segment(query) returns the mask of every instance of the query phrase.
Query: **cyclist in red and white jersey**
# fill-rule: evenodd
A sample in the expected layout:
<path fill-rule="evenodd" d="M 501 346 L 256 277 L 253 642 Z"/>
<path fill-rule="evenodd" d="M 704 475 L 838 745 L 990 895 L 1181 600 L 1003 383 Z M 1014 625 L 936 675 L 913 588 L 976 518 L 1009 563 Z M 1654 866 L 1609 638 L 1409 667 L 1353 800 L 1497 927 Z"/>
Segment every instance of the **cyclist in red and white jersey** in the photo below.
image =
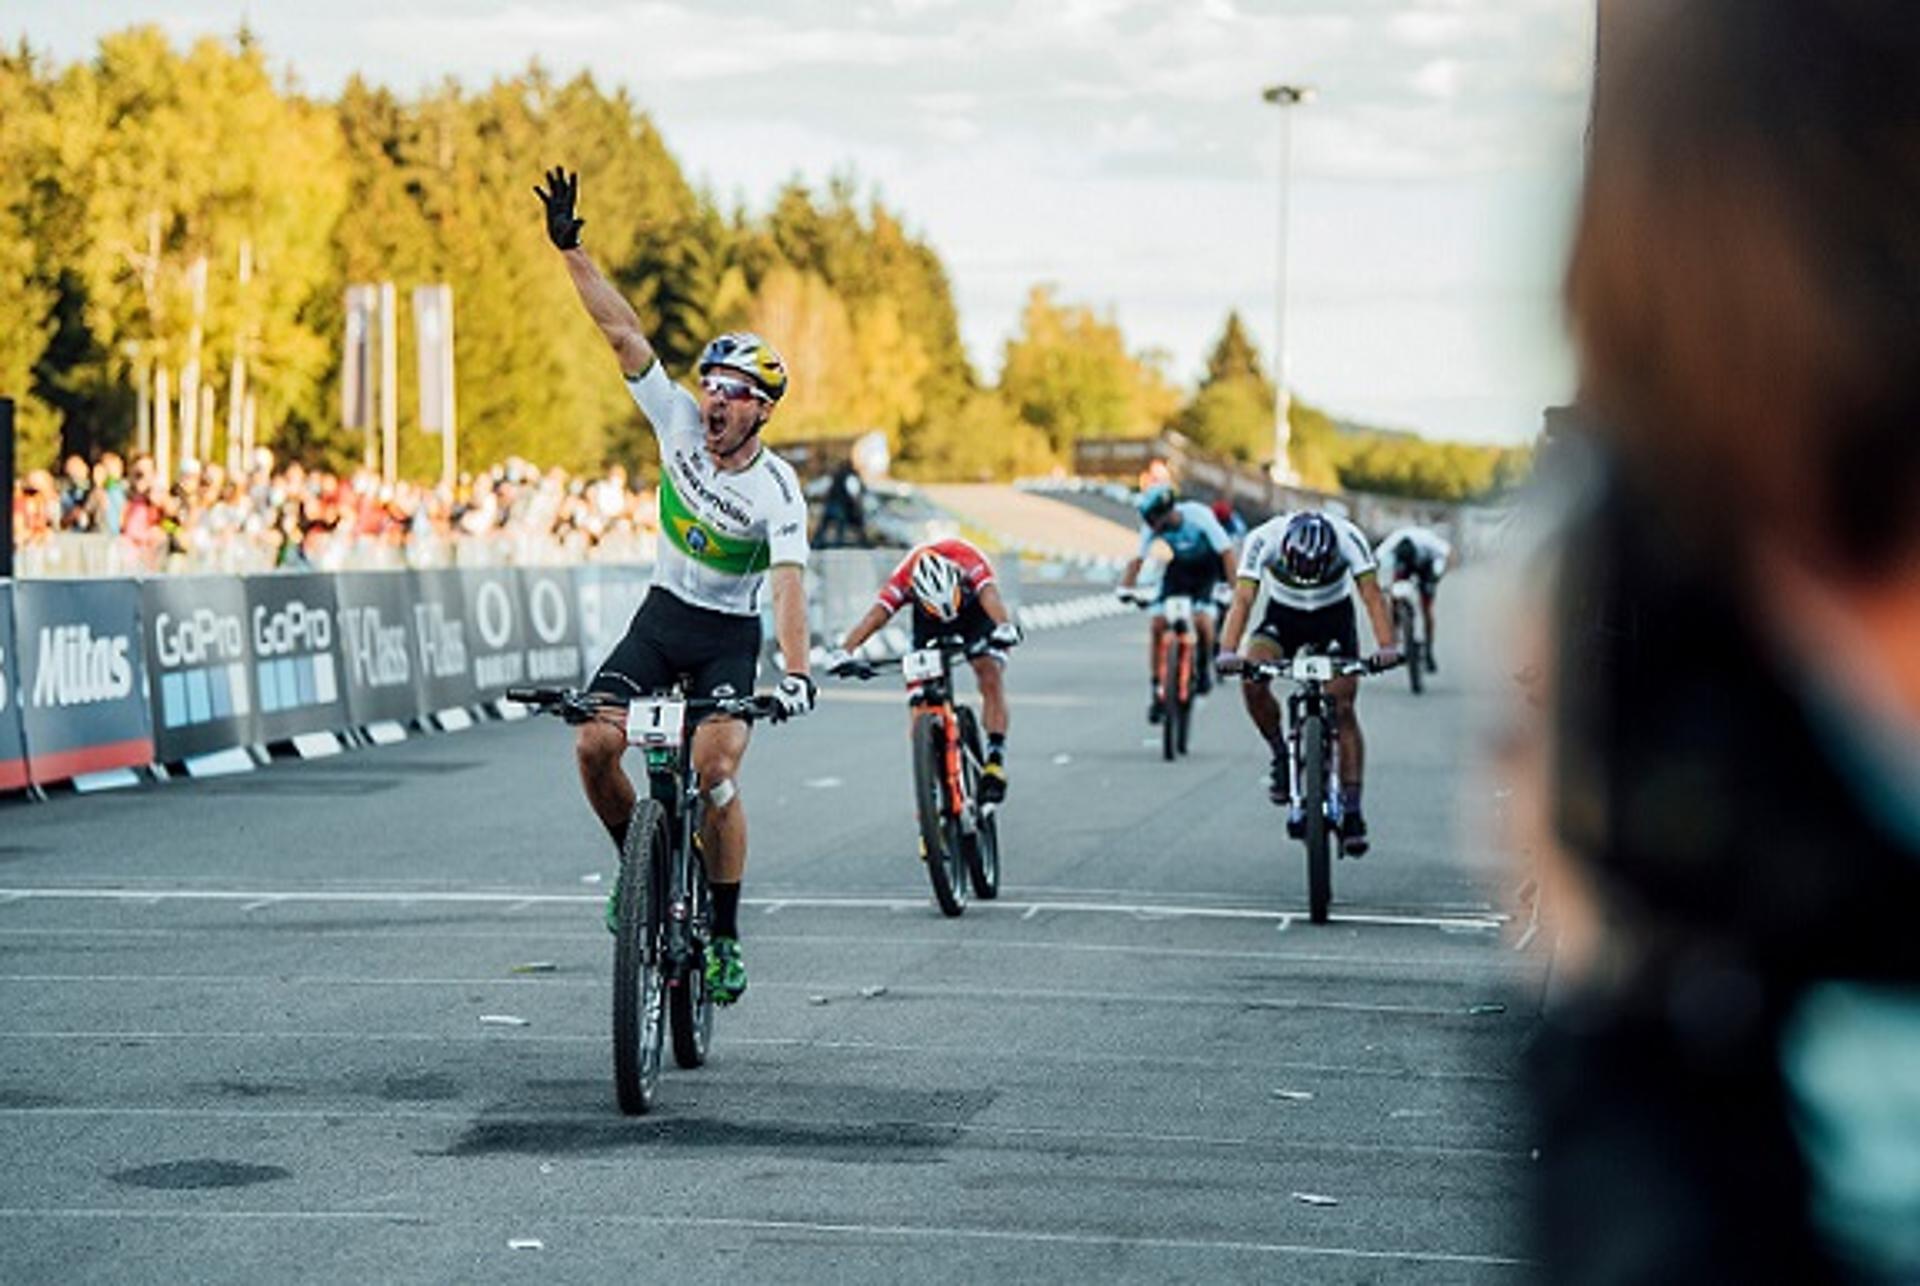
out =
<path fill-rule="evenodd" d="M 856 664 L 851 654 L 907 605 L 913 605 L 913 646 L 924 647 L 935 638 L 958 634 L 975 650 L 970 662 L 982 697 L 982 723 L 987 737 L 987 760 L 980 782 L 981 803 L 998 803 L 1005 799 L 1007 780 L 1004 761 L 1010 718 L 1003 677 L 1008 649 L 1020 642 L 1021 630 L 1012 620 L 996 583 L 994 569 L 984 553 L 965 539 L 951 538 L 917 546 L 904 557 L 885 582 L 873 604 L 825 661 L 830 672 L 849 670 Z"/>

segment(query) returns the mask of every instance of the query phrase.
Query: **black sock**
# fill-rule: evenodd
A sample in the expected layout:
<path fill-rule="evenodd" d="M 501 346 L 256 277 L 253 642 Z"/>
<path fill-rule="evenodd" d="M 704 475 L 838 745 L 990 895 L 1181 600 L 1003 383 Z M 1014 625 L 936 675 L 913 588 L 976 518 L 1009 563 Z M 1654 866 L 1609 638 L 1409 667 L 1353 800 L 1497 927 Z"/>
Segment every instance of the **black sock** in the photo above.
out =
<path fill-rule="evenodd" d="M 738 939 L 738 911 L 741 895 L 741 884 L 737 882 L 728 883 L 714 882 L 710 885 L 713 898 L 712 930 L 716 937 L 728 937 Z"/>
<path fill-rule="evenodd" d="M 987 758 L 989 763 L 1004 763 L 1006 744 L 1006 734 L 988 732 L 987 737 Z"/>

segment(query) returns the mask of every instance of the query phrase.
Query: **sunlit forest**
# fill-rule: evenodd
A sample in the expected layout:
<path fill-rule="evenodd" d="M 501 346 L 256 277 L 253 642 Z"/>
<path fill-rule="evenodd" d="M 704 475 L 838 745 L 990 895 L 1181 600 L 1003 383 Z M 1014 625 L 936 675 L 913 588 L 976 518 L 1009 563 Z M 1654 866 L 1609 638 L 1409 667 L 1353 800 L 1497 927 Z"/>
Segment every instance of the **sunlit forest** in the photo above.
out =
<path fill-rule="evenodd" d="M 1035 282 L 990 381 L 965 351 L 947 270 L 911 218 L 848 176 L 770 176 L 765 208 L 730 207 L 688 180 L 668 143 L 629 95 L 583 75 L 559 82 L 537 66 L 477 89 L 452 82 L 410 97 L 355 79 L 332 100 L 315 97 L 248 33 L 176 48 L 158 28 L 136 27 L 104 38 L 90 61 L 60 66 L 25 44 L 0 56 L 0 390 L 19 403 L 19 465 L 44 467 L 66 452 L 130 451 L 148 442 L 161 407 L 184 440 L 221 453 L 239 423 L 282 456 L 338 466 L 360 458 L 362 431 L 341 427 L 344 291 L 351 282 L 450 283 L 455 301 L 461 465 L 472 468 L 513 455 L 570 469 L 650 460 L 652 442 L 547 242 L 531 186 L 554 163 L 582 173 L 586 246 L 636 305 L 670 370 L 684 374 L 707 336 L 735 326 L 761 330 L 784 352 L 794 379 L 769 434 L 776 441 L 884 432 L 899 473 L 914 477 L 1005 478 L 1070 466 L 1076 440 L 1178 430 L 1200 445 L 1256 464 L 1272 451 L 1275 390 L 1239 317 L 1227 314 L 1199 384 L 1182 388 L 1161 356 L 1132 349 L 1113 316 Z M 1354 428 L 1296 400 L 1291 463 L 1309 484 L 1442 498 L 1469 498 L 1514 481 L 1527 453 Z M 415 432 L 414 381 L 398 379 L 402 473 L 438 477 L 439 442 Z M 412 334 L 399 326 L 399 371 L 413 372 Z"/>

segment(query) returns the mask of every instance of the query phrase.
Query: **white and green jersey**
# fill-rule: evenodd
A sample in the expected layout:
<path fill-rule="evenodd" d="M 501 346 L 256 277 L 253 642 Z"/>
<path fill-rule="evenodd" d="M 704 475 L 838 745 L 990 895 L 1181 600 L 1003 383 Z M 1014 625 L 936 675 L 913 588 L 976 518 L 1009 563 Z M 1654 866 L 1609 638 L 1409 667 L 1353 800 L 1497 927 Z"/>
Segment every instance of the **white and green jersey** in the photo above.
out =
<path fill-rule="evenodd" d="M 659 441 L 662 459 L 659 499 L 660 541 L 652 584 L 691 605 L 733 615 L 754 616 L 760 613 L 766 569 L 774 565 L 806 566 L 808 555 L 806 502 L 793 469 L 763 447 L 747 467 L 734 473 L 717 470 L 706 448 L 698 404 L 692 395 L 672 381 L 657 360 L 639 378 L 627 380 L 629 392 L 649 420 Z"/>

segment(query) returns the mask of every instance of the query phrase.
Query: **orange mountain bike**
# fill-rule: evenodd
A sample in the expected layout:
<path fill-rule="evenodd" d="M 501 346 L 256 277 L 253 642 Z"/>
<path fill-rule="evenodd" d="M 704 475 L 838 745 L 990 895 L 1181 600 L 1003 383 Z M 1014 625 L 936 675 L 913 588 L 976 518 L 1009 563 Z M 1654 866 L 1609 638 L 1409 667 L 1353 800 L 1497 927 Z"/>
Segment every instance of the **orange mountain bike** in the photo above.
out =
<path fill-rule="evenodd" d="M 965 910 L 969 883 L 974 895 L 984 900 L 998 896 L 1000 876 L 1000 849 L 994 805 L 979 802 L 978 783 L 985 760 L 979 723 L 972 708 L 954 698 L 953 665 L 982 650 L 956 634 L 933 640 L 929 645 L 889 661 L 856 661 L 841 672 L 846 677 L 869 679 L 883 669 L 899 668 L 905 680 L 910 705 L 914 712 L 910 734 L 917 818 L 924 858 L 936 902 L 946 916 L 960 916 Z"/>

